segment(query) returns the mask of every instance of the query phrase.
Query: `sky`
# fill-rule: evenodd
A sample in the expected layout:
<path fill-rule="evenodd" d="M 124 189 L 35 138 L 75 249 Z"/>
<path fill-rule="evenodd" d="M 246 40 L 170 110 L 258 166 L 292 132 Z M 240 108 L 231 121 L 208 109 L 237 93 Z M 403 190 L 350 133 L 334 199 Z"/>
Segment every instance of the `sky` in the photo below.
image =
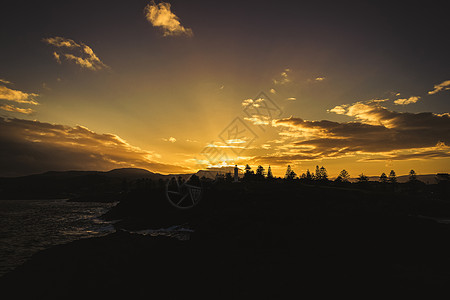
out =
<path fill-rule="evenodd" d="M 441 2 L 381 1 L 272 1 L 97 1 L 62 1 L 22 1 L 3 5 L 0 14 L 1 37 L 0 58 L 0 176 L 18 176 L 54 170 L 107 170 L 123 167 L 137 167 L 160 173 L 190 173 L 202 169 L 248 164 L 255 169 L 259 165 L 270 167 L 276 176 L 283 176 L 288 164 L 299 174 L 323 165 L 332 178 L 345 168 L 353 178 L 360 174 L 376 175 L 393 170 L 400 176 L 414 169 L 418 175 L 450 171 L 450 45 L 447 41 L 449 21 Z"/>

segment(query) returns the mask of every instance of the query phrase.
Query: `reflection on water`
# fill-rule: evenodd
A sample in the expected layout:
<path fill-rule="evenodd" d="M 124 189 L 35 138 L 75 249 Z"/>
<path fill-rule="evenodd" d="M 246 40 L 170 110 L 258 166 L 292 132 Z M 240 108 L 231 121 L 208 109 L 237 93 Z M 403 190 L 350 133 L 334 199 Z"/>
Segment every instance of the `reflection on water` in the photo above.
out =
<path fill-rule="evenodd" d="M 88 237 L 101 236 L 116 231 L 111 223 L 96 219 L 115 203 L 85 203 L 67 202 L 64 200 L 0 200 L 0 276 L 11 270 L 25 261 L 38 251 L 54 245 L 65 243 L 82 238 Z"/>
<path fill-rule="evenodd" d="M 129 232 L 143 235 L 158 236 L 167 236 L 175 238 L 179 240 L 189 240 L 190 238 L 190 234 L 195 231 L 194 230 L 187 228 L 181 226 L 183 225 L 177 225 L 166 228 L 154 229 L 150 229 L 135 231 L 127 231 Z"/>

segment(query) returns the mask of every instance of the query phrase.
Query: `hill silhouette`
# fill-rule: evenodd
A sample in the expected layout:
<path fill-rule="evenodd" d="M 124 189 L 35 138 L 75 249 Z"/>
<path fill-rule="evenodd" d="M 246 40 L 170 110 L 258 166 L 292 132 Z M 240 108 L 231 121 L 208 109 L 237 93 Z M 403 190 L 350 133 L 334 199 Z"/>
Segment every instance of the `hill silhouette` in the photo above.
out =
<path fill-rule="evenodd" d="M 146 183 L 156 184 L 160 180 L 164 180 L 173 176 L 185 178 L 191 174 L 175 174 L 165 175 L 138 168 L 121 168 L 108 171 L 51 171 L 39 174 L 17 177 L 6 177 L 0 178 L 0 199 L 66 199 L 77 199 L 80 201 L 104 201 L 108 202 L 117 201 L 120 197 L 121 192 L 130 188 L 135 184 L 137 180 L 146 180 Z"/>

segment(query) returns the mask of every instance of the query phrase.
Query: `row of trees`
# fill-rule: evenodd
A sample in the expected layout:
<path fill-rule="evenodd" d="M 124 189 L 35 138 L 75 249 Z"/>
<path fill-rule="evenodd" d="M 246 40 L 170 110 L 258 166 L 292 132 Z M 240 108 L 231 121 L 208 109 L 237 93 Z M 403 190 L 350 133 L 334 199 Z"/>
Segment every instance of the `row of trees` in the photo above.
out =
<path fill-rule="evenodd" d="M 270 165 L 268 168 L 267 173 L 267 175 L 264 168 L 260 164 L 257 168 L 255 173 L 248 164 L 247 164 L 245 168 L 244 177 L 244 181 L 255 180 L 260 181 L 266 179 L 271 180 L 275 179 L 274 178 Z"/>
<path fill-rule="evenodd" d="M 289 180 L 298 179 L 306 181 L 320 181 L 318 182 L 328 181 L 328 174 L 326 168 L 322 166 L 316 166 L 315 172 L 310 172 L 309 169 L 304 173 L 302 173 L 298 178 L 297 175 L 289 164 L 285 173 L 284 179 Z M 257 168 L 255 173 L 247 163 L 245 168 L 244 175 L 244 181 L 255 180 L 259 181 L 267 179 L 270 180 L 274 179 L 270 165 L 266 174 L 264 167 L 263 168 L 260 164 Z M 388 177 L 383 171 L 379 178 L 379 182 L 384 183 L 397 183 L 397 177 L 395 171 L 391 170 Z M 350 175 L 344 168 L 339 174 L 335 180 L 337 182 L 349 182 L 350 178 Z M 409 173 L 409 181 L 417 181 L 417 173 L 412 169 Z M 359 183 L 368 182 L 368 177 L 361 173 L 357 179 Z M 227 174 L 227 179 L 231 180 L 231 174 Z"/>

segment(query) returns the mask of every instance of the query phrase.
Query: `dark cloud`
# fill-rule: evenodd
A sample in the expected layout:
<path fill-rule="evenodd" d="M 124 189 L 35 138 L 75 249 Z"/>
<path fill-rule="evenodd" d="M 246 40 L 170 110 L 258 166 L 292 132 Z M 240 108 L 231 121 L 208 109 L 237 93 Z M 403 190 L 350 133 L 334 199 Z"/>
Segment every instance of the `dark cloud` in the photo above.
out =
<path fill-rule="evenodd" d="M 423 150 L 415 150 L 418 152 L 412 153 L 395 153 L 380 157 L 368 157 L 361 160 L 362 161 L 378 161 L 395 160 L 399 160 L 422 159 L 445 158 L 450 157 L 450 147 L 445 146 L 441 149 Z"/>
<path fill-rule="evenodd" d="M 63 125 L 18 119 L 8 119 L 0 118 L 0 176 L 15 176 L 54 170 L 108 170 L 120 167 L 138 167 L 147 169 L 151 171 L 166 173 L 183 172 L 189 171 L 182 167 L 157 162 L 155 153 L 135 147 L 113 134 L 99 134 L 81 126 L 72 127 Z"/>
<path fill-rule="evenodd" d="M 375 103 L 369 104 L 358 103 L 350 106 L 342 106 L 336 111 L 356 118 L 359 122 L 337 122 L 325 120 L 319 121 L 309 121 L 293 117 L 275 120 L 272 125 L 283 128 L 282 135 L 294 137 L 294 141 L 283 146 L 285 151 L 271 155 L 254 157 L 255 162 L 261 162 L 274 164 L 278 163 L 283 164 L 299 160 L 309 160 L 327 158 L 335 158 L 358 154 L 364 154 L 371 155 L 378 154 L 377 158 L 368 158 L 368 160 L 382 160 L 389 159 L 402 160 L 411 159 L 442 158 L 450 156 L 450 151 L 448 145 L 450 141 L 450 114 L 439 115 L 431 113 L 404 113 L 391 111 Z"/>
<path fill-rule="evenodd" d="M 305 161 L 317 159 L 321 158 L 320 154 L 311 152 L 309 153 L 294 154 L 284 153 L 275 154 L 271 155 L 257 156 L 249 160 L 245 160 L 238 162 L 241 164 L 246 164 L 248 163 L 257 165 L 261 164 L 262 165 L 284 165 L 289 164 L 295 161 Z"/>

